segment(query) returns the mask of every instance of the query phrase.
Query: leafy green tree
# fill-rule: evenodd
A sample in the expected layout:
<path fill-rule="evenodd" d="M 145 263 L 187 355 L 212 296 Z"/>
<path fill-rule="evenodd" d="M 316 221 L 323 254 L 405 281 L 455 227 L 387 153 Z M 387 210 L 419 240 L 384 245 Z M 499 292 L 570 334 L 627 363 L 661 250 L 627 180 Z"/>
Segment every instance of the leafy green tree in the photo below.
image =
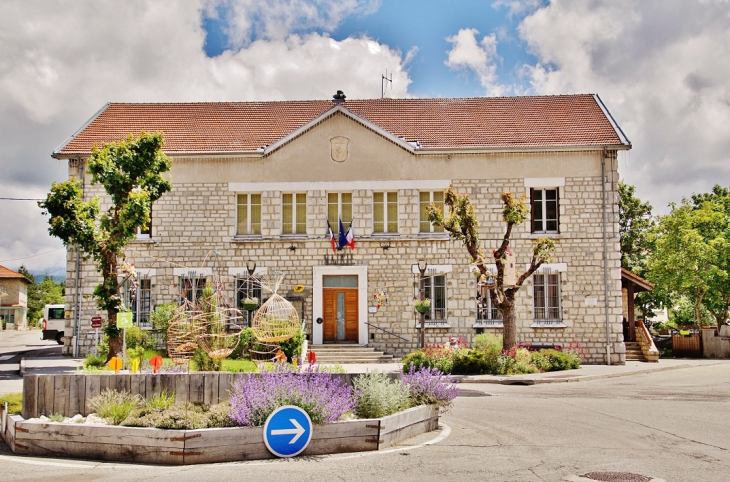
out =
<path fill-rule="evenodd" d="M 21 274 L 27 278 L 31 283 L 35 283 L 35 278 L 28 270 L 24 265 L 21 265 L 18 270 L 18 273 Z"/>
<path fill-rule="evenodd" d="M 512 192 L 502 192 L 501 199 L 504 205 L 502 216 L 507 227 L 501 245 L 493 254 L 497 270 L 496 287 L 490 293 L 492 304 L 500 310 L 503 320 L 503 347 L 507 349 L 517 346 L 515 296 L 525 281 L 545 262 L 550 260 L 555 248 L 554 240 L 547 238 L 538 238 L 534 244 L 529 268 L 521 274 L 514 286 L 505 286 L 503 282 L 507 250 L 514 225 L 522 224 L 527 218 L 528 212 L 524 196 L 518 200 Z M 488 273 L 484 255 L 480 245 L 479 234 L 479 222 L 475 213 L 475 209 L 468 196 L 457 192 L 450 186 L 445 193 L 445 206 L 449 208 L 446 215 L 433 203 L 429 206 L 429 219 L 435 226 L 443 226 L 452 239 L 463 242 L 472 260 L 484 276 Z"/>
<path fill-rule="evenodd" d="M 650 248 L 648 239 L 649 233 L 655 224 L 652 215 L 652 205 L 647 202 L 642 202 L 635 194 L 635 186 L 619 182 L 619 226 L 621 250 L 621 263 L 622 267 L 640 274 L 643 270 L 647 254 Z"/>
<path fill-rule="evenodd" d="M 64 303 L 64 294 L 65 288 L 64 283 L 55 281 L 52 277 L 46 275 L 42 281 L 38 283 L 29 284 L 27 292 L 28 316 L 29 323 L 36 324 L 43 314 L 43 309 L 46 304 L 60 304 Z"/>
<path fill-rule="evenodd" d="M 650 240 L 654 245 L 654 250 L 648 262 L 648 278 L 677 297 L 686 297 L 694 306 L 695 322 L 700 327 L 702 323 L 702 306 L 706 307 L 720 324 L 727 323 L 730 303 L 730 233 L 727 207 L 730 203 L 723 199 L 722 192 L 718 191 L 718 199 L 701 195 L 691 200 L 685 199 L 680 206 L 673 205 L 671 213 L 659 218 L 659 223 L 650 236 Z"/>
<path fill-rule="evenodd" d="M 53 184 L 46 200 L 39 202 L 39 206 L 49 215 L 49 234 L 61 239 L 65 245 L 81 251 L 85 257 L 93 257 L 103 282 L 95 288 L 93 295 L 100 309 L 107 312 L 108 324 L 105 331 L 110 337 L 110 357 L 120 352 L 122 348 L 119 333 L 115 326 L 116 316 L 122 304 L 117 277 L 118 273 L 118 259 L 124 256 L 123 249 L 136 235 L 137 228 L 149 226 L 151 205 L 165 193 L 171 191 L 171 183 L 161 175 L 170 170 L 171 160 L 161 151 L 164 141 L 161 133 L 153 134 L 142 132 L 137 138 L 130 134 L 125 141 L 106 144 L 100 149 L 94 146 L 88 165 L 92 185 L 100 184 L 105 190 L 111 201 L 110 207 L 102 214 L 99 199 L 95 197 L 87 202 L 83 200 L 81 182 L 73 179 Z"/>

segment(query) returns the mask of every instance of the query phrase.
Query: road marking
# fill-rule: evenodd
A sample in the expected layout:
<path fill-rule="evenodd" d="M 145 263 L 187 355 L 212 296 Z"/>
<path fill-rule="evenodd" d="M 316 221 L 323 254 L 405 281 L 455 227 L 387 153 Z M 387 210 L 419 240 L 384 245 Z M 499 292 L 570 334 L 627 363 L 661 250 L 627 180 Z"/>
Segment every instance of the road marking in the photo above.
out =
<path fill-rule="evenodd" d="M 3 355 L 1 356 L 0 357 L 0 361 L 3 361 L 8 360 L 14 357 L 16 355 Z"/>

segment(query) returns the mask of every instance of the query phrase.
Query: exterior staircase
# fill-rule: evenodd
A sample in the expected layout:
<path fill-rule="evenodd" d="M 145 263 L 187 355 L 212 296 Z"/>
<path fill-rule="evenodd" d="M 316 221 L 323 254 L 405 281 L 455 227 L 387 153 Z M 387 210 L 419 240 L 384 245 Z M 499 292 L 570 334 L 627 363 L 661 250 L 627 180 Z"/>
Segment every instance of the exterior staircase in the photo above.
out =
<path fill-rule="evenodd" d="M 391 363 L 395 361 L 392 355 L 387 355 L 383 352 L 374 350 L 376 349 L 366 345 L 350 344 L 325 344 L 321 345 L 310 345 L 307 351 L 316 353 L 316 363 L 333 364 L 362 363 Z"/>
<path fill-rule="evenodd" d="M 635 342 L 625 341 L 626 352 L 625 355 L 625 359 L 627 362 L 632 361 L 640 361 L 644 362 L 647 361 L 644 355 L 641 347 L 639 343 Z"/>

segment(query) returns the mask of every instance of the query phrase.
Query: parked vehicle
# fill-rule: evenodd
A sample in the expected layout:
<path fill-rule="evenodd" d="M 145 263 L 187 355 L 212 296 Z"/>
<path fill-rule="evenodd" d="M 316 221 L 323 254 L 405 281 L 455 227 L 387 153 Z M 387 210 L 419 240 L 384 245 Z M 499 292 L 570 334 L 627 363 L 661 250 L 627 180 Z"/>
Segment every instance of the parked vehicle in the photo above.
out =
<path fill-rule="evenodd" d="M 42 340 L 51 340 L 55 339 L 58 344 L 63 344 L 63 339 L 65 327 L 65 306 L 62 304 L 49 304 L 44 306 L 44 316 L 42 320 Z"/>

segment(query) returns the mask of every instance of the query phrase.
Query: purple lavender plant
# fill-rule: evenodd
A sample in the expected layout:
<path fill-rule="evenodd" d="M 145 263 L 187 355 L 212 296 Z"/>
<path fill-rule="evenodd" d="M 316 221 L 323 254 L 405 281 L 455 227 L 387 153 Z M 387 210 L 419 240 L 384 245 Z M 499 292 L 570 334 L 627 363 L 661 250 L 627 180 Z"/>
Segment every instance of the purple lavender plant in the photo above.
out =
<path fill-rule="evenodd" d="M 228 416 L 241 426 L 262 426 L 270 414 L 277 408 L 284 405 L 295 405 L 305 410 L 314 424 L 325 424 L 339 420 L 344 414 L 354 409 L 355 403 L 353 389 L 320 368 L 311 365 L 301 372 L 297 372 L 285 367 L 277 366 L 271 371 L 267 371 L 257 374 L 249 373 L 237 378 L 230 399 L 231 409 Z"/>
<path fill-rule="evenodd" d="M 420 405 L 435 404 L 444 410 L 448 409 L 452 405 L 452 401 L 458 396 L 459 389 L 455 382 L 449 380 L 442 372 L 435 368 L 420 367 L 417 371 L 413 363 L 411 364 L 409 372 L 401 376 L 401 382 L 409 387 L 412 401 L 414 406 Z"/>

